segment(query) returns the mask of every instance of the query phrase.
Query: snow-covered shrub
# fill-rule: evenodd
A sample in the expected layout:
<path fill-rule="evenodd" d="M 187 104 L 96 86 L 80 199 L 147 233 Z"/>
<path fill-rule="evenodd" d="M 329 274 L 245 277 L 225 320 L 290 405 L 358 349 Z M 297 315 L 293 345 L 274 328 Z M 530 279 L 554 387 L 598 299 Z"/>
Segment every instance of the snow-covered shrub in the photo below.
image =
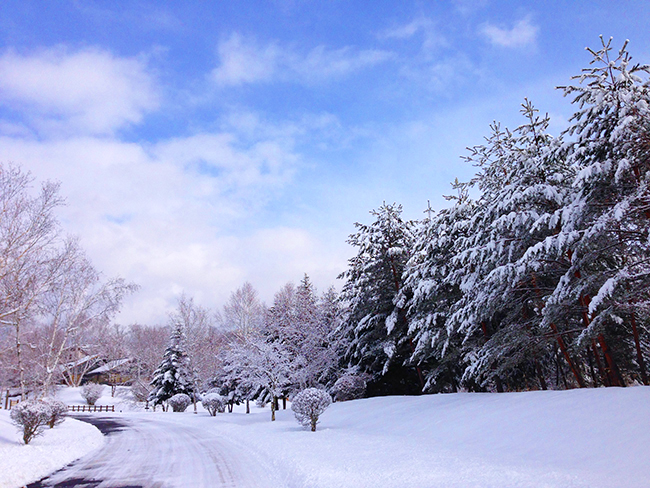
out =
<path fill-rule="evenodd" d="M 189 405 L 192 401 L 189 395 L 182 393 L 174 395 L 167 401 L 172 408 L 174 412 L 184 412 Z"/>
<path fill-rule="evenodd" d="M 49 427 L 52 428 L 57 425 L 61 424 L 67 416 L 68 410 L 67 405 L 61 401 L 49 397 L 42 400 L 49 406 L 51 410 L 50 415 L 48 422 Z"/>
<path fill-rule="evenodd" d="M 207 393 L 203 395 L 202 402 L 203 407 L 209 412 L 211 416 L 216 416 L 216 412 L 224 413 L 226 404 L 225 400 L 222 396 L 217 393 Z"/>
<path fill-rule="evenodd" d="M 40 401 L 29 401 L 21 402 L 12 408 L 10 415 L 12 422 L 22 431 L 24 444 L 27 444 L 35 437 L 41 434 L 51 418 L 51 408 L 47 403 Z"/>
<path fill-rule="evenodd" d="M 95 402 L 101 397 L 103 392 L 104 386 L 94 383 L 88 383 L 82 386 L 81 393 L 82 398 L 86 401 L 88 405 L 95 405 Z"/>
<path fill-rule="evenodd" d="M 294 412 L 296 418 L 301 425 L 306 426 L 311 426 L 311 431 L 315 431 L 320 416 L 332 402 L 332 398 L 326 391 L 315 388 L 307 388 L 301 392 L 293 399 L 291 408 Z"/>
<path fill-rule="evenodd" d="M 333 395 L 334 401 L 345 401 L 362 398 L 366 389 L 366 381 L 361 376 L 355 375 L 344 375 L 336 381 L 331 391 Z"/>

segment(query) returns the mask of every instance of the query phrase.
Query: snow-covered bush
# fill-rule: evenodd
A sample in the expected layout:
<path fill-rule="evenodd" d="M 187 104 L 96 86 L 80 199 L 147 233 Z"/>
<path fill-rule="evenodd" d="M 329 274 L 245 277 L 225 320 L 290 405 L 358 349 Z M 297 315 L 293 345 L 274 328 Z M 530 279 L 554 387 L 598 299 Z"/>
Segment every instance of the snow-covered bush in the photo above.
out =
<path fill-rule="evenodd" d="M 332 398 L 326 391 L 315 388 L 307 388 L 301 392 L 293 399 L 291 408 L 294 412 L 296 418 L 301 425 L 306 426 L 311 426 L 311 431 L 315 431 L 320 416 L 332 402 Z"/>
<path fill-rule="evenodd" d="M 101 397 L 103 392 L 104 386 L 94 383 L 88 383 L 82 386 L 81 393 L 82 398 L 86 401 L 88 405 L 95 405 L 95 402 Z"/>
<path fill-rule="evenodd" d="M 209 412 L 211 416 L 216 416 L 216 412 L 223 413 L 225 410 L 226 402 L 224 398 L 217 393 L 207 393 L 203 395 L 202 402 L 203 407 Z"/>
<path fill-rule="evenodd" d="M 366 389 L 366 381 L 361 376 L 355 375 L 344 375 L 336 381 L 331 391 L 333 395 L 334 401 L 345 401 L 362 398 Z"/>
<path fill-rule="evenodd" d="M 51 410 L 50 415 L 48 422 L 49 427 L 52 428 L 57 425 L 61 424 L 67 416 L 68 410 L 67 405 L 61 401 L 49 397 L 42 400 L 49 406 Z"/>
<path fill-rule="evenodd" d="M 23 440 L 26 445 L 35 437 L 41 434 L 51 418 L 51 407 L 46 403 L 42 401 L 24 401 L 12 408 L 10 416 L 13 423 L 18 426 L 23 435 Z"/>
<path fill-rule="evenodd" d="M 189 405 L 192 401 L 189 395 L 182 393 L 174 395 L 167 401 L 172 408 L 174 412 L 184 412 Z"/>

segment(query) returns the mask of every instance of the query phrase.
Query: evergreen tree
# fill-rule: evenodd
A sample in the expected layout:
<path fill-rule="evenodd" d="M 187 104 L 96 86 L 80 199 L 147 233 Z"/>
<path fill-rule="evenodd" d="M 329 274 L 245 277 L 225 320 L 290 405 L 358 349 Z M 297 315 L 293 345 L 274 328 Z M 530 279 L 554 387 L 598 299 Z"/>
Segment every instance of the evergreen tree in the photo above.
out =
<path fill-rule="evenodd" d="M 580 83 L 575 86 L 562 87 L 566 96 L 573 96 L 578 109 L 567 132 L 574 140 L 566 146 L 567 159 L 578 172 L 574 183 L 577 193 L 573 202 L 562 211 L 562 229 L 552 242 L 557 255 L 564 256 L 570 264 L 549 299 L 544 310 L 547 323 L 563 320 L 570 309 L 579 317 L 583 330 L 573 343 L 576 348 L 587 349 L 599 367 L 602 383 L 622 386 L 626 383 L 625 370 L 647 382 L 644 364 L 647 360 L 642 350 L 641 342 L 648 339 L 648 331 L 641 325 L 647 323 L 649 298 L 650 270 L 647 259 L 650 230 L 650 158 L 650 89 L 647 65 L 632 65 L 626 44 L 612 57 L 611 39 L 606 42 L 601 38 L 601 50 L 590 50 L 593 57 L 592 66 L 576 77 Z"/>
<path fill-rule="evenodd" d="M 147 399 L 156 405 L 165 402 L 175 394 L 182 393 L 192 396 L 194 392 L 193 382 L 188 359 L 185 349 L 185 336 L 182 322 L 176 322 L 170 338 L 170 343 L 164 353 L 162 362 L 158 368 L 154 373 L 151 383 L 152 389 Z"/>
<path fill-rule="evenodd" d="M 497 390 L 502 390 L 501 378 L 507 378 L 510 388 L 547 387 L 543 365 L 552 355 L 550 329 L 542 326 L 541 313 L 545 288 L 556 283 L 563 269 L 556 262 L 540 260 L 528 251 L 557 232 L 556 212 L 573 199 L 571 184 L 572 172 L 558 152 L 562 142 L 545 133 L 549 123 L 548 116 L 541 118 L 528 100 L 521 107 L 527 122 L 513 131 L 500 131 L 495 125 L 493 136 L 487 139 L 488 144 L 473 148 L 468 160 L 481 168 L 473 182 L 481 191 L 463 249 L 454 259 L 457 268 L 464 270 L 460 286 L 464 294 L 450 319 L 450 326 L 462 333 L 464 346 L 474 345 L 465 355 L 469 362 L 464 376 L 484 385 L 490 378 L 494 379 Z"/>
<path fill-rule="evenodd" d="M 527 101 L 522 108 L 528 122 L 511 133 L 495 124 L 486 144 L 472 149 L 468 160 L 480 168 L 474 180 L 458 187 L 479 192 L 475 204 L 456 205 L 422 222 L 405 274 L 405 284 L 396 303 L 408 310 L 408 319 L 415 344 L 412 360 L 426 369 L 427 390 L 436 391 L 454 386 L 452 381 L 462 369 L 464 386 L 503 388 L 501 379 L 512 388 L 545 388 L 555 369 L 554 387 L 624 384 L 635 378 L 648 382 L 645 366 L 648 360 L 648 314 L 650 267 L 647 260 L 650 231 L 650 130 L 648 66 L 632 65 L 625 46 L 612 59 L 610 42 L 603 42 L 600 51 L 592 51 L 593 67 L 582 71 L 579 86 L 564 87 L 565 95 L 574 95 L 579 109 L 571 120 L 566 143 L 547 135 L 548 117 L 540 117 Z"/>
<path fill-rule="evenodd" d="M 453 206 L 432 215 L 432 209 L 428 210 L 428 217 L 423 220 L 414 232 L 416 237 L 412 255 L 407 263 L 404 273 L 404 285 L 400 291 L 397 303 L 407 311 L 407 319 L 414 346 L 411 361 L 422 369 L 425 381 L 424 391 L 430 392 L 449 391 L 457 391 L 464 369 L 464 363 L 461 353 L 461 336 L 447 327 L 450 313 L 462 296 L 456 271 L 452 266 L 452 259 L 458 251 L 458 244 L 466 234 L 474 204 L 469 198 L 465 186 L 455 181 L 454 186 L 459 192 L 458 197 L 446 197 L 455 202 Z"/>
<path fill-rule="evenodd" d="M 402 285 L 402 273 L 409 257 L 413 239 L 412 233 L 413 223 L 402 221 L 400 205 L 385 205 L 370 213 L 377 219 L 370 225 L 355 223 L 358 232 L 350 236 L 348 242 L 358 249 L 356 256 L 349 260 L 349 269 L 339 277 L 346 280 L 341 295 L 345 308 L 340 332 L 346 336 L 349 344 L 344 361 L 357 372 L 367 374 L 371 377 L 368 386 L 368 395 L 395 394 L 411 394 L 420 392 L 423 384 L 415 368 L 407 364 L 412 351 L 404 310 L 394 304 Z"/>

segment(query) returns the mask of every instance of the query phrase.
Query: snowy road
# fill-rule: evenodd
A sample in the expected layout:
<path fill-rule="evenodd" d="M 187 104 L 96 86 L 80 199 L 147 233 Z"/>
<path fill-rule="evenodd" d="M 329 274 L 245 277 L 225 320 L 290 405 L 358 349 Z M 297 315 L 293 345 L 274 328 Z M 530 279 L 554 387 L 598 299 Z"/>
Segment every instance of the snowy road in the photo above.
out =
<path fill-rule="evenodd" d="M 194 426 L 190 422 L 180 423 L 165 419 L 160 416 L 146 418 L 130 417 L 101 417 L 83 418 L 97 424 L 107 435 L 107 442 L 100 450 L 80 459 L 71 465 L 30 487 L 61 487 L 111 488 L 240 487 L 283 486 L 271 470 L 265 468 L 264 463 L 253 454 L 216 435 L 208 433 L 198 425 Z"/>

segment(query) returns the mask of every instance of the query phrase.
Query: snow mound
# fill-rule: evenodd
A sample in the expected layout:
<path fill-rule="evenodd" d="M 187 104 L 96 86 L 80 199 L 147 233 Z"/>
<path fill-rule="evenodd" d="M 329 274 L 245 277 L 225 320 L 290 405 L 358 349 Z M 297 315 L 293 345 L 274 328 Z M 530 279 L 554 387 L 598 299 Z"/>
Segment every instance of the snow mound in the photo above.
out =
<path fill-rule="evenodd" d="M 18 488 L 42 478 L 98 448 L 104 444 L 104 438 L 97 428 L 89 424 L 69 418 L 53 429 L 47 429 L 42 436 L 36 438 L 26 445 L 21 441 L 21 435 L 16 427 L 11 422 L 9 415 L 10 411 L 0 410 L 0 488 Z"/>

